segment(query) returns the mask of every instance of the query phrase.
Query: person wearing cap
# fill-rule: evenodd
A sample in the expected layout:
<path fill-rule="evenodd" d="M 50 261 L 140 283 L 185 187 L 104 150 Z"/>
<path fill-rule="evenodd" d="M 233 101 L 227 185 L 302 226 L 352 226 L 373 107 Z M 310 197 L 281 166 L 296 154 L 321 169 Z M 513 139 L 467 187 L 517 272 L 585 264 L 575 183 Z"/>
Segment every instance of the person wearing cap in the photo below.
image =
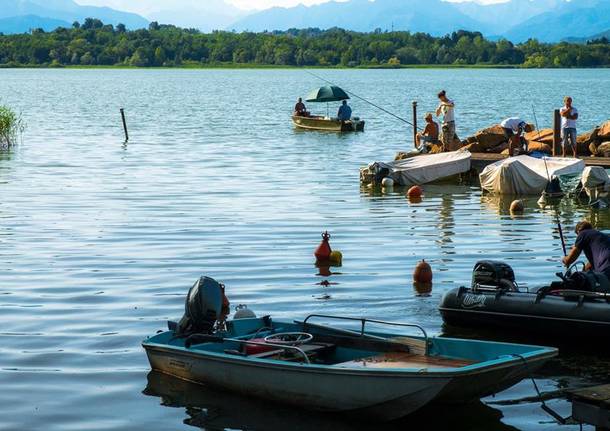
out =
<path fill-rule="evenodd" d="M 439 143 L 439 125 L 433 119 L 433 115 L 429 112 L 424 117 L 426 125 L 423 131 L 416 134 L 416 140 L 415 145 L 418 150 L 422 153 L 428 153 L 430 149 L 431 145 Z"/>
<path fill-rule="evenodd" d="M 456 132 L 455 117 L 454 111 L 455 105 L 454 101 L 446 97 L 446 91 L 443 90 L 437 94 L 440 102 L 436 110 L 436 117 L 442 117 L 442 124 L 440 136 L 440 140 L 442 143 L 443 151 L 451 151 L 453 148 L 453 143 Z"/>
<path fill-rule="evenodd" d="M 572 106 L 572 98 L 567 95 L 564 99 L 564 107 L 560 109 L 561 123 L 562 145 L 562 157 L 566 157 L 568 145 L 572 149 L 573 157 L 576 157 L 577 153 L 577 140 L 576 121 L 579 115 L 577 109 Z"/>
<path fill-rule="evenodd" d="M 593 228 L 592 224 L 589 221 L 583 220 L 576 225 L 575 232 L 578 235 L 574 245 L 568 255 L 562 259 L 563 264 L 568 268 L 578 259 L 583 251 L 588 261 L 587 269 L 602 273 L 610 279 L 610 236 Z"/>
<path fill-rule="evenodd" d="M 519 148 L 521 152 L 527 152 L 527 143 L 523 135 L 524 132 L 530 132 L 533 130 L 532 126 L 527 123 L 518 117 L 508 117 L 499 124 L 503 129 L 505 138 L 506 138 L 509 144 L 509 156 L 513 157 L 515 149 Z"/>

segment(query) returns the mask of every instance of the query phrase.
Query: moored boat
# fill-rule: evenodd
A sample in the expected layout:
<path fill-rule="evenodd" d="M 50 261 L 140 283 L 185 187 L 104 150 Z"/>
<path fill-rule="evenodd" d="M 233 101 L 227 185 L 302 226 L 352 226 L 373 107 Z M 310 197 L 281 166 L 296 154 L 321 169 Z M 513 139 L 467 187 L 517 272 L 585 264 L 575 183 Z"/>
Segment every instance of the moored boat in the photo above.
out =
<path fill-rule="evenodd" d="M 400 160 L 396 160 L 391 162 L 375 162 L 366 167 L 360 168 L 360 174 L 361 182 L 365 184 L 374 183 L 381 183 L 384 178 L 391 178 L 395 184 L 403 186 L 419 185 L 450 178 L 469 171 L 471 167 L 471 153 L 467 151 L 456 151 L 436 154 L 424 154 Z"/>
<path fill-rule="evenodd" d="M 602 274 L 576 272 L 562 275 L 562 279 L 545 286 L 527 289 L 518 287 L 511 267 L 501 262 L 484 261 L 476 263 L 471 286 L 452 289 L 444 294 L 439 309 L 445 323 L 451 326 L 485 328 L 496 328 L 515 331 L 522 334 L 543 334 L 547 337 L 604 338 L 610 337 L 610 284 Z"/>
<path fill-rule="evenodd" d="M 348 412 L 386 420 L 392 420 L 409 414 L 434 401 L 466 402 L 499 392 L 515 384 L 558 353 L 552 348 L 472 340 L 430 337 L 417 325 L 336 316 L 310 315 L 302 321 L 275 320 L 268 316 L 238 318 L 219 322 L 222 297 L 212 279 L 201 279 L 189 292 L 185 316 L 179 324 L 171 324 L 169 329 L 142 342 L 152 368 L 179 378 L 220 387 L 239 393 L 321 411 Z M 422 334 L 414 336 L 399 332 L 382 332 L 369 330 L 369 325 L 416 329 Z M 335 321 L 358 324 L 358 330 L 339 328 L 314 322 Z"/>

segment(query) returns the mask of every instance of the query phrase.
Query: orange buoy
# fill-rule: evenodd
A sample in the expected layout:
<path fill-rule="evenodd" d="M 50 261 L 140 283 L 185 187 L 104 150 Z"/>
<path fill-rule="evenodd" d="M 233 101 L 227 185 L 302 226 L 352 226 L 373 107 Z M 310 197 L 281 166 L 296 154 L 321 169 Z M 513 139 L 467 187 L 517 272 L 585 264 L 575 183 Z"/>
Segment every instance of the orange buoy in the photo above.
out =
<path fill-rule="evenodd" d="M 322 235 L 322 241 L 313 254 L 318 262 L 325 262 L 329 261 L 332 251 L 329 243 L 330 235 L 326 230 Z"/>
<path fill-rule="evenodd" d="M 432 283 L 424 283 L 414 282 L 413 285 L 415 291 L 417 296 L 419 296 L 426 297 L 431 295 L 432 291 Z"/>
<path fill-rule="evenodd" d="M 410 204 L 418 204 L 422 202 L 423 201 L 421 197 L 413 197 L 407 196 L 407 198 Z"/>
<path fill-rule="evenodd" d="M 421 198 L 423 194 L 423 191 L 421 187 L 416 185 L 410 188 L 407 193 L 407 196 L 411 199 Z"/>
<path fill-rule="evenodd" d="M 432 283 L 433 275 L 431 266 L 424 260 L 418 263 L 413 274 L 413 278 L 414 282 L 419 283 Z"/>

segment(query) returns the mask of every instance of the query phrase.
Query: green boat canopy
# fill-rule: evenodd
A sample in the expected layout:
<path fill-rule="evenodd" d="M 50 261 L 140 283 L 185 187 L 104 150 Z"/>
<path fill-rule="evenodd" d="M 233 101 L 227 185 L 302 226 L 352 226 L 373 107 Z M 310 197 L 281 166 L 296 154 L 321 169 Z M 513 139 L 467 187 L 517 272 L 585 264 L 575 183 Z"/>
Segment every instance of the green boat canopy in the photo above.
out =
<path fill-rule="evenodd" d="M 340 88 L 336 86 L 324 86 L 310 92 L 305 100 L 308 102 L 329 102 L 340 101 L 345 100 L 350 98 L 345 91 Z"/>

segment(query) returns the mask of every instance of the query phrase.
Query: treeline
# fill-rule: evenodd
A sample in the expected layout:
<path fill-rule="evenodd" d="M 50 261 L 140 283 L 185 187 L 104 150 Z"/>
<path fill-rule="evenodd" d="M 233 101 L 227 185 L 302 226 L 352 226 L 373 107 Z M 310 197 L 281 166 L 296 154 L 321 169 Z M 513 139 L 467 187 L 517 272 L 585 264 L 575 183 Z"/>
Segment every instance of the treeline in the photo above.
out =
<path fill-rule="evenodd" d="M 504 39 L 496 41 L 487 40 L 478 32 L 459 31 L 443 37 L 435 37 L 421 33 L 375 31 L 371 33 L 362 33 L 337 29 L 323 31 L 318 29 L 291 30 L 283 32 L 246 33 L 216 32 L 205 34 L 193 29 L 183 29 L 154 22 L 146 29 L 128 31 L 124 25 L 106 25 L 96 19 L 87 19 L 82 25 L 76 21 L 71 28 L 59 28 L 51 32 L 36 29 L 27 34 L 11 35 L 0 35 L 0 65 L 7 67 L 31 66 L 46 67 L 76 66 L 83 65 L 150 67 L 196 65 L 208 66 L 221 65 L 333 66 L 398 67 L 402 65 L 513 65 L 527 67 L 598 67 L 610 65 L 610 45 L 605 38 L 585 44 L 544 44 L 534 40 L 516 45 Z"/>

